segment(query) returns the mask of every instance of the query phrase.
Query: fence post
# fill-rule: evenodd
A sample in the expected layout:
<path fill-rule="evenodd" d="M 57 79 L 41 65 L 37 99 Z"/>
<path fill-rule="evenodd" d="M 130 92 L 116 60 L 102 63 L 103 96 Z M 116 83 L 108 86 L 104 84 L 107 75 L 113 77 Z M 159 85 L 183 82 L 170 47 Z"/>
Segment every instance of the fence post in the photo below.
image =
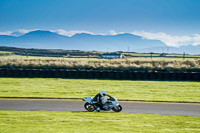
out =
<path fill-rule="evenodd" d="M 30 78 L 33 76 L 32 71 L 31 69 L 27 69 L 25 70 L 27 73 L 27 77 Z"/>
<path fill-rule="evenodd" d="M 166 72 L 162 73 L 164 74 L 163 78 L 165 79 L 163 80 L 169 80 L 170 78 L 170 72 Z"/>
<path fill-rule="evenodd" d="M 136 78 L 136 71 L 131 71 L 127 73 L 127 75 L 128 79 L 133 80 L 137 79 Z"/>
<path fill-rule="evenodd" d="M 136 74 L 136 78 L 137 80 L 141 80 L 143 77 L 142 78 L 142 73 L 138 71 L 136 71 L 135 74 Z"/>
<path fill-rule="evenodd" d="M 100 77 L 100 72 L 99 71 L 95 71 L 94 73 L 94 77 L 95 79 L 99 79 Z"/>
<path fill-rule="evenodd" d="M 117 73 L 116 71 L 116 77 L 114 78 L 118 79 L 122 79 L 122 73 L 118 71 Z"/>
<path fill-rule="evenodd" d="M 13 72 L 12 69 L 7 69 L 7 77 L 12 77 L 13 76 Z"/>
<path fill-rule="evenodd" d="M 196 81 L 200 80 L 200 73 L 196 72 L 194 72 L 193 75 L 193 79 Z"/>
<path fill-rule="evenodd" d="M 14 69 L 13 76 L 14 77 L 19 77 L 19 69 Z"/>
<path fill-rule="evenodd" d="M 157 75 L 158 77 L 157 72 L 151 72 L 150 75 L 150 79 L 153 80 L 157 79 Z"/>
<path fill-rule="evenodd" d="M 80 71 L 81 73 L 81 78 L 86 79 L 88 78 L 88 74 L 87 71 Z"/>
<path fill-rule="evenodd" d="M 57 69 L 53 72 L 55 72 L 55 78 L 61 78 L 61 70 L 59 69 Z"/>
<path fill-rule="evenodd" d="M 6 77 L 6 69 L 0 69 L 0 77 Z"/>
<path fill-rule="evenodd" d="M 193 80 L 193 78 L 191 72 L 187 72 L 186 75 L 186 80 Z"/>
<path fill-rule="evenodd" d="M 41 69 L 34 69 L 34 77 L 38 78 L 41 77 Z"/>
<path fill-rule="evenodd" d="M 23 69 L 20 69 L 19 73 L 20 71 L 20 77 L 27 77 L 27 71 Z"/>
<path fill-rule="evenodd" d="M 94 77 L 94 72 L 92 71 L 88 71 L 88 77 L 89 79 L 93 79 Z"/>
<path fill-rule="evenodd" d="M 102 74 L 102 78 L 105 79 L 109 78 L 108 73 L 110 72 L 106 71 L 103 71 Z"/>
<path fill-rule="evenodd" d="M 144 80 L 148 80 L 149 78 L 149 73 L 150 72 L 146 71 L 141 74 L 143 74 L 143 78 Z"/>
<path fill-rule="evenodd" d="M 172 72 L 171 75 L 171 80 L 177 80 L 177 73 L 176 72 Z"/>
<path fill-rule="evenodd" d="M 81 77 L 81 73 L 78 69 L 78 72 L 76 69 L 75 74 L 75 78 L 77 79 Z"/>
<path fill-rule="evenodd" d="M 109 72 L 109 78 L 111 79 L 115 79 L 115 73 L 113 72 Z"/>
<path fill-rule="evenodd" d="M 186 80 L 186 74 L 183 72 L 179 72 L 177 73 L 178 75 L 178 79 L 181 80 Z"/>
<path fill-rule="evenodd" d="M 157 73 L 156 71 L 157 77 L 158 80 L 163 80 L 164 78 L 164 73 L 160 71 L 158 71 Z"/>
<path fill-rule="evenodd" d="M 69 73 L 69 78 L 75 78 L 75 74 L 74 70 L 70 70 Z"/>

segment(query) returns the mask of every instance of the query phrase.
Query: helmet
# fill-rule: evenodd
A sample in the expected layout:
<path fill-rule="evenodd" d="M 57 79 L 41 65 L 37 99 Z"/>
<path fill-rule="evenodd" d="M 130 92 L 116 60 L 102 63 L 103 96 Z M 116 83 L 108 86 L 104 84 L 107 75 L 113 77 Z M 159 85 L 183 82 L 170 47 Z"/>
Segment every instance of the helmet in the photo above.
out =
<path fill-rule="evenodd" d="M 106 92 L 102 90 L 100 93 L 101 96 L 105 96 L 106 94 Z"/>

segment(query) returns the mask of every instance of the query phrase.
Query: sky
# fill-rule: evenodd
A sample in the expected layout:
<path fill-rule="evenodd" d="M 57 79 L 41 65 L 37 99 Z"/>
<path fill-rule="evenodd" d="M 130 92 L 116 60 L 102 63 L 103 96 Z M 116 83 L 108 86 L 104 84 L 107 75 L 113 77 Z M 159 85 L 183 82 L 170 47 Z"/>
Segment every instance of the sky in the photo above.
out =
<path fill-rule="evenodd" d="M 0 0 L 0 34 L 10 35 L 14 32 L 19 31 L 22 33 L 38 29 L 47 30 L 70 36 L 74 35 L 76 33 L 105 34 L 109 34 L 113 35 L 121 33 L 130 33 L 138 35 L 148 39 L 157 39 L 165 42 L 171 38 L 170 42 L 167 42 L 167 45 L 174 45 L 178 46 L 184 44 L 185 40 L 187 45 L 190 41 L 194 45 L 200 44 L 200 0 Z"/>

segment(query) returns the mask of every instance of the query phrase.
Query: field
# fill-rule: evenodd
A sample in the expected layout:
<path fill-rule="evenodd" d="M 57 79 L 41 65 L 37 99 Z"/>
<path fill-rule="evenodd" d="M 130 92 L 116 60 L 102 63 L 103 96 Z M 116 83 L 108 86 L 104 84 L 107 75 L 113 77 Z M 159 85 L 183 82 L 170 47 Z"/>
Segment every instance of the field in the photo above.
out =
<path fill-rule="evenodd" d="M 133 58 L 117 59 L 108 59 L 86 58 L 78 58 L 48 57 L 28 56 L 11 55 L 9 56 L 0 56 L 0 67 L 3 68 L 54 68 L 68 69 L 89 70 L 123 70 L 121 71 L 141 70 L 145 71 L 150 70 L 158 70 L 173 71 L 171 70 L 180 71 L 199 71 L 200 69 L 200 61 L 199 59 L 189 58 L 184 60 L 180 58 L 152 58 L 137 57 Z"/>
<path fill-rule="evenodd" d="M 87 96 L 93 96 L 102 90 L 103 90 L 121 100 L 133 100 L 156 101 L 160 101 L 181 102 L 200 102 L 200 83 L 198 82 L 169 81 L 134 81 L 112 80 L 96 80 L 74 79 L 66 79 L 44 78 L 0 78 L 0 97 L 27 97 L 50 98 L 81 98 Z"/>
<path fill-rule="evenodd" d="M 2 53 L 13 53 L 8 55 L 0 56 L 0 68 L 28 68 L 51 69 L 64 69 L 87 70 L 101 70 L 124 71 L 148 71 L 155 70 L 174 71 L 195 72 L 200 71 L 200 55 L 184 55 L 184 59 L 182 54 L 166 54 L 165 57 L 161 57 L 159 53 L 137 53 L 117 52 L 125 56 L 125 58 L 119 59 L 100 59 L 98 54 L 102 54 L 102 52 L 94 51 L 85 51 L 73 50 L 39 49 L 28 49 L 8 47 L 0 47 L 2 49 Z"/>
<path fill-rule="evenodd" d="M 145 53 L 122 53 L 122 55 L 130 55 L 130 58 L 129 56 L 125 59 L 127 59 L 127 58 L 132 60 L 133 58 L 133 60 L 138 59 L 144 59 L 142 60 L 146 59 L 155 60 L 196 60 L 200 59 L 200 55 L 185 55 L 185 59 L 183 57 L 183 55 L 179 54 L 168 54 L 164 57 L 160 57 L 159 55 L 161 54 L 152 54 L 152 56 L 151 58 L 151 54 Z M 64 56 L 50 56 L 46 55 L 45 57 L 45 55 L 41 56 L 37 56 L 31 55 L 33 56 L 27 55 L 17 55 L 12 52 L 6 51 L 0 51 L 0 53 L 5 54 L 9 54 L 11 55 L 0 56 L 1 59 L 17 59 L 15 58 L 20 59 L 55 59 L 53 60 L 59 59 L 63 59 L 70 58 L 70 57 Z M 94 57 L 96 57 L 97 58 L 89 58 L 92 57 L 94 56 L 89 56 L 83 55 L 85 56 L 77 55 L 72 56 L 71 55 L 71 59 L 74 58 L 80 57 L 82 59 L 98 59 L 98 54 L 95 56 Z M 100 54 L 102 54 L 103 53 L 98 53 Z M 131 57 L 132 56 L 134 57 Z M 188 57 L 190 58 L 187 58 Z"/>
<path fill-rule="evenodd" d="M 127 52 L 123 53 L 123 55 L 127 55 L 139 57 L 144 57 L 144 56 L 148 57 L 149 55 L 149 57 L 153 56 L 153 57 L 162 55 L 158 53 L 151 53 L 153 54 L 149 53 L 125 53 Z M 186 55 L 180 54 L 165 54 L 165 57 L 171 57 L 178 58 L 176 57 L 181 58 L 187 57 L 192 58 L 198 57 L 199 59 L 200 57 L 200 55 L 192 55 L 184 54 Z"/>
<path fill-rule="evenodd" d="M 0 129 L 1 133 L 7 133 L 11 132 L 20 133 L 33 133 L 38 132 L 36 133 L 45 132 L 51 133 L 60 132 L 68 132 L 72 133 L 73 132 L 90 133 L 95 132 L 99 133 L 104 132 L 126 132 L 124 133 L 133 132 L 174 132 L 178 133 L 189 132 L 195 133 L 196 132 L 200 132 L 200 117 L 177 116 L 157 115 L 138 114 L 118 113 L 100 113 L 78 112 L 67 112 L 45 111 L 0 111 Z"/>
<path fill-rule="evenodd" d="M 178 116 L 159 115 L 139 114 L 117 113 L 112 113 L 108 112 L 104 113 L 74 112 L 38 111 L 1 111 L 0 112 L 0 133 L 8 133 L 13 132 L 17 133 L 30 132 L 28 133 L 37 132 L 37 133 L 44 132 L 80 132 L 84 133 L 97 132 L 145 132 L 175 132 L 179 133 L 188 132 L 200 132 L 200 117 Z M 125 100 L 171 102 L 200 103 L 200 82 L 172 81 L 140 81 L 118 80 L 99 80 L 77 79 L 44 78 L 0 78 L 0 97 L 33 98 L 59 98 L 80 99 L 86 96 L 93 96 L 102 90 L 104 90 L 109 94 L 120 100 Z M 133 53 L 132 56 L 139 56 L 122 59 L 109 59 L 87 58 L 48 57 L 36 56 L 25 56 L 17 55 L 0 51 L 0 64 L 0 68 L 40 68 L 44 69 L 53 68 L 87 70 L 116 70 L 129 71 L 140 70 L 144 71 L 153 70 L 176 71 L 200 71 L 200 58 L 185 58 L 149 57 L 138 57 L 141 56 L 151 56 L 150 54 L 137 54 Z M 185 55 L 185 57 L 200 57 L 196 55 Z M 44 51 L 44 54 L 49 52 L 53 55 L 56 55 L 50 51 Z M 182 57 L 182 55 L 166 55 L 169 56 L 177 56 Z M 25 50 L 24 55 L 28 55 Z M 158 56 L 160 54 L 155 55 L 152 56 Z"/>
<path fill-rule="evenodd" d="M 0 51 L 0 54 L 7 54 L 5 53 L 11 54 L 13 52 L 5 51 Z"/>

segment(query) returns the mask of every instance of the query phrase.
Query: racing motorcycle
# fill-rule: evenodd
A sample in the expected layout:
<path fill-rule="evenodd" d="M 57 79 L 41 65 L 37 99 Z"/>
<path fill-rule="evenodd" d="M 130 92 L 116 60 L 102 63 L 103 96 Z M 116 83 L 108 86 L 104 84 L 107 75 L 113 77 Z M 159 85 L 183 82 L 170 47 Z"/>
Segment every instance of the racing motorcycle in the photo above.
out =
<path fill-rule="evenodd" d="M 100 110 L 108 111 L 113 110 L 114 112 L 118 112 L 122 111 L 122 106 L 120 105 L 115 97 L 109 96 L 109 99 L 105 97 L 103 97 L 102 101 L 102 105 L 104 105 L 100 107 Z M 91 97 L 83 97 L 83 99 L 81 100 L 86 101 L 86 104 L 85 102 L 84 107 L 87 111 L 92 112 L 96 110 L 97 108 L 97 107 L 95 103 L 95 102 L 92 101 L 93 98 Z"/>

